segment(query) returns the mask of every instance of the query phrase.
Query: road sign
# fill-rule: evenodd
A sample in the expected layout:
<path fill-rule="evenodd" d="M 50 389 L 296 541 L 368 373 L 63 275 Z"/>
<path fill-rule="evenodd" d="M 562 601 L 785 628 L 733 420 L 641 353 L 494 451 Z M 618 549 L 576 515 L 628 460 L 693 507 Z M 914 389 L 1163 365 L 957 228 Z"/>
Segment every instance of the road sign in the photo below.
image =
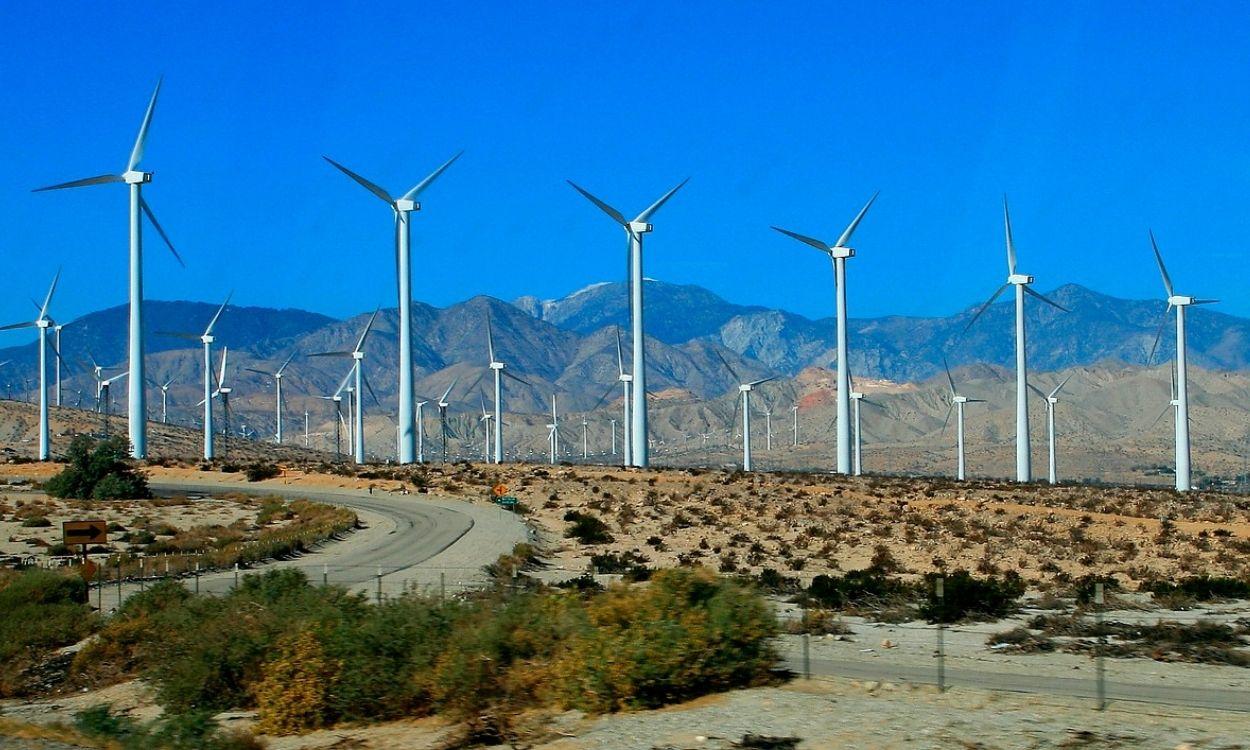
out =
<path fill-rule="evenodd" d="M 514 496 L 508 496 L 501 496 L 496 499 L 496 503 L 501 506 L 508 507 L 515 507 L 518 503 L 518 499 Z"/>
<path fill-rule="evenodd" d="M 495 485 L 492 489 L 492 491 L 496 498 L 500 498 L 506 495 L 507 489 L 506 485 L 500 483 Z"/>
<path fill-rule="evenodd" d="M 63 522 L 63 542 L 67 545 L 107 544 L 107 523 L 102 520 L 85 520 L 83 521 L 69 521 Z"/>

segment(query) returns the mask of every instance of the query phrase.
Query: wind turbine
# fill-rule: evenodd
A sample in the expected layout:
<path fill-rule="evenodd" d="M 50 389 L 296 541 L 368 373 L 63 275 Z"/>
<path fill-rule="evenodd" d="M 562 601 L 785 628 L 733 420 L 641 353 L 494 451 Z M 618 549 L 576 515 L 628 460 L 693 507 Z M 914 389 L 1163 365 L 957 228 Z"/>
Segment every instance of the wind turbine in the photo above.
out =
<path fill-rule="evenodd" d="M 98 382 L 99 389 L 104 406 L 104 432 L 105 436 L 109 436 L 109 422 L 111 415 L 111 398 L 110 387 L 112 383 L 127 376 L 129 372 L 123 372 Z"/>
<path fill-rule="evenodd" d="M 203 399 L 200 403 L 204 408 L 203 424 L 204 434 L 204 446 L 203 455 L 205 460 L 211 460 L 215 457 L 213 423 L 213 412 L 211 402 L 213 390 L 212 386 L 213 368 L 211 351 L 214 340 L 213 329 L 229 303 L 233 293 L 231 291 L 210 320 L 203 333 L 199 335 L 185 332 L 157 332 L 162 335 L 189 340 L 198 340 L 202 343 L 204 368 L 203 373 Z"/>
<path fill-rule="evenodd" d="M 1167 295 L 1167 307 L 1164 312 L 1148 362 L 1152 359 L 1159 342 L 1168 313 L 1175 307 L 1176 314 L 1175 400 L 1176 404 L 1175 433 L 1175 486 L 1178 492 L 1192 490 L 1191 473 L 1187 363 L 1187 345 L 1185 329 L 1186 306 L 1208 304 L 1219 301 L 1212 299 L 1202 299 L 1176 294 L 1152 231 L 1149 236 Z"/>
<path fill-rule="evenodd" d="M 616 338 L 616 347 L 618 363 L 618 380 L 622 384 L 623 394 L 623 415 L 622 428 L 623 466 L 632 466 L 631 423 L 631 394 L 633 377 L 625 371 L 623 364 L 623 355 L 619 325 L 615 330 Z"/>
<path fill-rule="evenodd" d="M 950 419 L 952 411 L 956 412 L 957 452 L 957 479 L 961 481 L 966 479 L 965 464 L 965 446 L 964 413 L 965 404 L 972 403 L 984 403 L 983 399 L 971 399 L 959 394 L 947 363 L 944 357 L 943 361 L 950 389 L 950 405 L 943 426 L 943 434 Z"/>
<path fill-rule="evenodd" d="M 363 422 L 363 377 L 361 365 L 364 357 L 363 346 L 380 311 L 375 310 L 360 335 L 354 348 L 349 351 L 322 352 L 309 355 L 315 357 L 351 358 L 354 362 L 351 374 L 354 379 L 354 386 L 351 390 L 355 395 L 356 404 L 353 415 L 353 425 L 351 429 L 351 436 L 355 462 L 362 465 L 365 461 L 365 452 Z"/>
<path fill-rule="evenodd" d="M 458 377 L 455 377 L 447 388 L 437 401 L 437 405 L 439 414 L 442 448 L 442 459 L 445 464 L 447 460 L 447 438 L 448 432 L 447 419 L 448 397 L 458 381 Z"/>
<path fill-rule="evenodd" d="M 1033 276 L 1018 273 L 1016 256 L 1007 201 L 1004 196 L 1004 219 L 1008 274 L 1006 282 L 996 290 L 971 319 L 963 331 L 966 332 L 995 300 L 1009 287 L 1015 287 L 1016 391 L 1016 481 L 1027 482 L 1031 480 L 1031 456 L 1027 394 L 1027 370 L 1024 295 L 1028 294 L 1064 312 L 1069 310 L 1032 289 L 1029 285 L 1035 280 Z"/>
<path fill-rule="evenodd" d="M 748 472 L 752 471 L 751 439 L 750 426 L 750 393 L 757 386 L 776 379 L 776 375 L 749 382 L 742 382 L 735 370 L 716 348 L 711 350 L 739 383 L 738 389 L 741 395 L 741 403 L 735 407 L 735 415 L 731 422 L 736 421 L 736 414 L 739 405 L 742 410 L 743 471 Z"/>
<path fill-rule="evenodd" d="M 849 395 L 853 405 L 854 439 L 853 462 L 853 475 L 858 476 L 862 475 L 861 403 L 869 404 L 884 410 L 884 406 L 879 403 L 866 398 L 864 394 L 855 389 L 852 376 L 850 382 L 851 391 Z"/>
<path fill-rule="evenodd" d="M 159 80 L 148 105 L 138 134 L 124 172 L 120 174 L 107 174 L 36 189 L 35 192 L 111 183 L 123 183 L 129 185 L 129 373 L 133 374 L 129 381 L 128 406 L 129 435 L 131 455 L 135 458 L 147 458 L 146 432 L 146 407 L 142 302 L 143 292 L 141 214 L 146 216 L 180 264 L 185 265 L 141 193 L 141 185 L 152 181 L 152 173 L 138 170 L 144 152 L 145 144 L 161 85 Z"/>
<path fill-rule="evenodd" d="M 1057 394 L 1071 377 L 1070 374 L 1047 394 L 1043 394 L 1040 390 L 1030 384 L 1029 387 L 1036 393 L 1044 399 L 1046 406 L 1048 437 L 1048 482 L 1053 485 L 1057 483 L 1056 437 L 1055 420 L 1055 411 L 1058 401 Z"/>
<path fill-rule="evenodd" d="M 167 395 L 168 389 L 175 379 L 172 377 L 163 384 L 159 384 L 149 379 L 149 383 L 159 389 L 161 393 L 161 420 L 162 424 L 167 424 Z"/>
<path fill-rule="evenodd" d="M 341 431 L 345 421 L 342 412 L 342 393 L 346 388 L 355 371 L 355 364 L 349 369 L 335 391 L 331 395 L 317 396 L 321 399 L 330 401 L 334 404 L 335 412 L 335 448 L 336 460 L 341 458 Z M 306 419 L 306 439 L 307 437 L 307 417 Z"/>
<path fill-rule="evenodd" d="M 798 446 L 798 405 L 794 403 L 791 407 L 793 418 L 793 440 L 792 444 L 794 448 Z"/>
<path fill-rule="evenodd" d="M 528 382 L 517 376 L 505 370 L 505 364 L 497 359 L 493 341 L 493 335 L 490 315 L 487 310 L 486 321 L 486 327 L 489 363 L 489 369 L 493 372 L 494 404 L 494 447 L 493 462 L 498 464 L 503 462 L 503 441 L 502 436 L 503 420 L 502 397 L 502 376 L 506 376 L 518 382 L 528 386 Z"/>
<path fill-rule="evenodd" d="M 47 331 L 53 324 L 48 315 L 48 309 L 60 277 L 60 270 L 58 270 L 53 280 L 36 319 L 0 327 L 0 331 L 34 327 L 38 328 L 39 334 L 39 461 L 47 461 L 50 457 L 50 437 L 48 403 L 47 364 Z M 59 351 L 57 357 L 59 361 Z"/>
<path fill-rule="evenodd" d="M 550 464 L 553 465 L 557 462 L 559 454 L 559 422 L 557 413 L 556 398 L 556 394 L 552 394 L 552 422 L 546 425 L 549 429 L 548 438 L 550 453 Z"/>
<path fill-rule="evenodd" d="M 481 403 L 482 415 L 479 421 L 484 422 L 484 462 L 490 463 L 491 457 L 491 451 L 490 447 L 491 441 L 491 421 L 494 417 L 486 408 L 483 395 L 479 393 Z"/>
<path fill-rule="evenodd" d="M 230 418 L 229 397 L 233 389 L 227 385 L 226 377 L 227 373 L 228 347 L 223 346 L 220 367 L 220 374 L 216 377 L 217 387 L 204 403 L 206 407 L 206 413 L 211 413 L 211 398 L 221 398 L 223 414 L 223 441 L 228 441 L 230 432 Z"/>
<path fill-rule="evenodd" d="M 687 178 L 662 196 L 631 221 L 627 221 L 621 213 L 571 181 L 570 185 L 604 212 L 625 230 L 627 236 L 630 282 L 630 301 L 632 336 L 632 375 L 634 383 L 632 397 L 631 451 L 626 464 L 645 468 L 649 465 L 646 390 L 645 349 L 644 343 L 642 241 L 643 235 L 652 231 L 652 225 L 648 223 L 652 215 L 682 187 L 688 182 Z"/>
<path fill-rule="evenodd" d="M 61 345 L 61 334 L 64 324 L 58 324 L 53 321 L 54 341 L 54 349 L 56 356 L 54 361 L 55 379 L 55 405 L 59 408 L 62 404 L 62 383 L 61 372 L 62 362 L 61 354 L 62 350 Z"/>
<path fill-rule="evenodd" d="M 276 429 L 275 442 L 280 445 L 283 441 L 283 409 L 282 386 L 282 378 L 285 370 L 296 354 L 294 352 L 272 373 L 252 368 L 244 368 L 248 371 L 273 378 L 275 382 L 276 400 Z"/>
<path fill-rule="evenodd" d="M 835 302 L 837 337 L 837 470 L 841 474 L 851 474 L 850 397 L 848 350 L 846 283 L 846 260 L 855 256 L 855 250 L 847 245 L 858 226 L 878 196 L 875 192 L 833 245 L 775 226 L 774 230 L 808 245 L 824 253 L 831 259 L 835 278 Z"/>
<path fill-rule="evenodd" d="M 461 151 L 446 162 L 400 197 L 395 197 L 381 187 L 326 156 L 327 161 L 391 207 L 394 215 L 395 231 L 397 286 L 399 301 L 399 394 L 398 399 L 399 421 L 399 463 L 404 464 L 411 463 L 416 459 L 414 425 L 414 407 L 413 356 L 412 351 L 410 219 L 409 214 L 421 209 L 417 199 L 424 190 L 461 156 Z M 362 461 L 364 456 L 358 456 L 358 461 Z"/>

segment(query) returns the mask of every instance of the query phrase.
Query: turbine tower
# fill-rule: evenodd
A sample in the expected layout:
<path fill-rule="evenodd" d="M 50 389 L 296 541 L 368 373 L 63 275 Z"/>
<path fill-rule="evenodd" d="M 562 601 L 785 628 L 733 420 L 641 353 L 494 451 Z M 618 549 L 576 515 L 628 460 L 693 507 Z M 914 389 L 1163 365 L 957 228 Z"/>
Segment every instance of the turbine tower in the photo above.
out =
<path fill-rule="evenodd" d="M 174 382 L 174 378 L 171 378 L 162 384 L 157 384 L 152 380 L 152 384 L 157 385 L 161 392 L 162 410 L 162 417 L 161 418 L 162 424 L 168 424 L 167 413 L 167 396 L 170 385 Z"/>
<path fill-rule="evenodd" d="M 47 461 L 50 457 L 50 437 L 48 405 L 47 360 L 47 352 L 48 348 L 47 333 L 53 322 L 48 315 L 48 310 L 60 276 L 60 269 L 55 275 L 44 301 L 35 320 L 22 322 L 0 327 L 0 331 L 34 327 L 39 330 L 39 454 L 39 461 Z M 58 367 L 59 373 L 59 351 L 57 351 Z"/>
<path fill-rule="evenodd" d="M 349 390 L 354 394 L 355 407 L 352 411 L 353 421 L 350 431 L 355 463 L 360 464 L 365 463 L 365 451 L 363 421 L 363 379 L 362 364 L 365 354 L 363 348 L 379 312 L 376 308 L 358 338 L 356 345 L 352 350 L 315 353 L 308 356 L 319 357 L 350 358 L 354 361 L 349 376 L 355 383 Z M 346 389 L 346 383 L 340 390 Z"/>
<path fill-rule="evenodd" d="M 837 335 L 837 470 L 841 474 L 851 474 L 850 396 L 848 352 L 846 280 L 846 260 L 855 256 L 855 250 L 847 245 L 858 226 L 876 199 L 878 194 L 874 194 L 847 227 L 835 244 L 829 245 L 822 241 L 774 226 L 774 230 L 806 244 L 828 255 L 832 262 L 835 279 L 835 304 Z"/>
<path fill-rule="evenodd" d="M 487 310 L 486 324 L 489 364 L 489 368 L 493 374 L 494 412 L 494 442 L 493 463 L 500 464 L 503 460 L 503 441 L 502 437 L 503 419 L 502 396 L 502 377 L 506 376 L 518 382 L 528 386 L 528 382 L 506 370 L 504 363 L 497 359 L 493 341 L 493 334 L 490 315 Z"/>
<path fill-rule="evenodd" d="M 130 448 L 132 457 L 141 459 L 147 457 L 146 424 L 146 407 L 142 302 L 143 294 L 141 214 L 146 216 L 180 264 L 185 265 L 141 193 L 141 185 L 152 181 L 152 173 L 138 170 L 144 151 L 145 144 L 161 85 L 159 80 L 147 108 L 138 134 L 124 172 L 120 174 L 107 174 L 36 189 L 35 192 L 111 183 L 123 183 L 129 186 L 129 372 L 128 415 Z"/>
<path fill-rule="evenodd" d="M 798 404 L 791 405 L 791 409 L 793 416 L 793 427 L 792 425 L 793 437 L 792 446 L 797 448 L 798 444 Z"/>
<path fill-rule="evenodd" d="M 741 395 L 741 402 L 735 406 L 735 412 L 730 424 L 732 430 L 733 421 L 736 421 L 738 408 L 742 409 L 743 471 L 748 472 L 752 471 L 750 429 L 750 392 L 757 386 L 776 379 L 776 376 L 761 379 L 749 382 L 742 382 L 736 371 L 720 353 L 718 349 L 712 348 L 713 352 L 739 384 L 738 388 Z"/>
<path fill-rule="evenodd" d="M 1150 232 L 1151 243 L 1167 295 L 1167 305 L 1148 362 L 1152 359 L 1159 342 L 1168 313 L 1175 307 L 1176 313 L 1175 400 L 1176 404 L 1175 429 L 1175 489 L 1182 492 L 1192 490 L 1189 420 L 1186 325 L 1186 307 L 1193 305 L 1210 304 L 1219 301 L 1212 299 L 1202 299 L 1176 294 L 1152 232 Z"/>
<path fill-rule="evenodd" d="M 861 402 L 872 405 L 884 410 L 884 406 L 865 397 L 863 393 L 856 390 L 853 381 L 853 376 L 850 380 L 851 391 L 849 395 L 853 406 L 853 433 L 854 437 L 853 452 L 853 475 L 858 476 L 862 475 L 861 406 Z"/>
<path fill-rule="evenodd" d="M 1032 289 L 1033 276 L 1018 273 L 1016 251 L 1014 245 L 1007 200 L 1004 196 L 1003 209 L 1008 272 L 1007 279 L 982 306 L 964 328 L 965 333 L 995 300 L 1009 287 L 1015 287 L 1016 389 L 1016 481 L 1027 482 L 1031 480 L 1031 455 L 1029 430 L 1025 318 L 1024 295 L 1028 294 L 1064 312 L 1069 312 L 1066 308 Z"/>
<path fill-rule="evenodd" d="M 415 402 L 415 417 L 417 437 L 416 448 L 416 459 L 417 463 L 425 463 L 424 450 L 424 438 L 423 407 L 428 403 L 428 399 Z"/>
<path fill-rule="evenodd" d="M 294 358 L 296 353 L 292 353 L 275 372 L 268 372 L 253 368 L 245 368 L 247 371 L 273 378 L 275 382 L 276 410 L 276 426 L 275 443 L 281 445 L 283 441 L 283 409 L 282 386 L 282 378 L 286 368 Z"/>
<path fill-rule="evenodd" d="M 203 424 L 204 434 L 204 444 L 203 455 L 205 460 L 211 460 L 215 457 L 213 423 L 213 411 L 211 406 L 213 369 L 211 353 L 212 345 L 215 340 L 213 330 L 218 320 L 228 305 L 232 295 L 231 291 L 210 320 L 203 333 L 199 335 L 183 332 L 157 332 L 162 335 L 189 340 L 199 340 L 203 346 L 203 361 L 204 365 L 203 386 L 204 397 L 200 403 L 204 408 Z"/>
<path fill-rule="evenodd" d="M 229 396 L 232 392 L 232 388 L 226 382 L 228 354 L 228 347 L 223 346 L 220 367 L 220 373 L 217 377 L 217 387 L 209 396 L 204 403 L 207 413 L 211 413 L 211 398 L 220 398 L 222 403 L 223 417 L 223 441 L 228 441 L 230 429 L 230 417 Z M 224 443 L 228 448 L 228 442 Z"/>
<path fill-rule="evenodd" d="M 944 357 L 943 361 L 950 389 L 950 405 L 943 426 L 943 435 L 949 422 L 953 410 L 956 414 L 957 450 L 957 479 L 961 481 L 966 480 L 965 463 L 965 449 L 964 408 L 967 403 L 984 403 L 983 399 L 971 399 L 959 394 L 947 363 Z"/>
<path fill-rule="evenodd" d="M 1030 388 L 1045 400 L 1046 408 L 1048 443 L 1048 482 L 1053 485 L 1057 483 L 1056 435 L 1055 420 L 1055 411 L 1058 401 L 1057 394 L 1072 376 L 1068 375 L 1049 394 L 1043 394 L 1040 390 L 1030 384 Z"/>
<path fill-rule="evenodd" d="M 414 425 L 414 407 L 415 397 L 413 376 L 411 290 L 410 214 L 421 209 L 417 199 L 424 190 L 461 156 L 461 152 L 455 155 L 400 197 L 394 197 L 384 189 L 326 156 L 327 161 L 391 207 L 394 215 L 399 323 L 399 391 L 398 402 L 399 418 L 398 459 L 401 464 L 411 463 L 416 459 Z M 358 461 L 362 461 L 364 456 L 358 456 Z"/>
<path fill-rule="evenodd" d="M 623 364 L 623 356 L 619 325 L 616 329 L 616 345 L 618 364 L 618 380 L 622 384 L 623 394 L 622 447 L 624 466 L 632 466 L 632 448 L 630 435 L 631 425 L 631 394 L 633 377 L 625 371 Z"/>
<path fill-rule="evenodd" d="M 645 354 L 643 314 L 643 290 L 642 243 L 643 235 L 652 231 L 652 226 L 649 221 L 653 214 L 681 188 L 688 182 L 687 178 L 662 196 L 631 221 L 627 221 L 621 213 L 571 181 L 571 186 L 603 211 L 626 231 L 629 265 L 631 326 L 632 330 L 632 376 L 634 384 L 632 388 L 632 420 L 630 437 L 631 443 L 628 465 L 646 468 L 649 464 L 649 454 L 647 418 Z"/>

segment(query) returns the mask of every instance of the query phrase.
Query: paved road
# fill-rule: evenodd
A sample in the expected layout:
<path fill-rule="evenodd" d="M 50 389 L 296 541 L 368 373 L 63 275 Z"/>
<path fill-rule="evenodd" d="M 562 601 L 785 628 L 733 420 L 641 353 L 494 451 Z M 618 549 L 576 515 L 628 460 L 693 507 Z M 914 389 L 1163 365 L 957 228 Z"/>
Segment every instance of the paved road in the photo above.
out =
<path fill-rule="evenodd" d="M 1052 695 L 1096 700 L 1096 686 L 1094 680 L 1007 672 L 995 672 L 948 667 L 946 671 L 947 686 L 976 688 L 984 690 Z M 1243 712 L 1250 712 L 1250 693 L 1236 690 L 1122 683 L 1107 681 L 1107 698 L 1112 701 L 1129 701 Z M 937 685 L 936 661 L 931 665 L 900 665 L 849 659 L 812 658 L 810 662 L 812 677 L 831 676 L 870 681 Z M 787 653 L 782 663 L 795 674 L 803 674 L 802 657 Z"/>
<path fill-rule="evenodd" d="M 348 507 L 355 511 L 365 527 L 298 558 L 269 563 L 261 567 L 293 567 L 303 570 L 313 582 L 327 581 L 376 595 L 380 587 L 383 596 L 394 596 L 411 587 L 433 592 L 444 588 L 450 593 L 484 583 L 482 568 L 530 537 L 529 530 L 516 515 L 490 506 L 428 496 L 350 489 L 321 489 L 298 486 L 222 482 L 212 483 L 163 479 L 150 483 L 155 494 L 211 495 L 232 492 L 300 498 Z M 223 593 L 234 584 L 235 573 L 227 571 L 201 575 L 198 581 L 185 581 L 202 592 Z M 106 585 L 102 591 L 93 592 L 92 602 L 100 601 L 104 612 L 117 606 L 117 586 Z M 139 583 L 127 583 L 122 586 L 123 597 L 139 589 Z"/>

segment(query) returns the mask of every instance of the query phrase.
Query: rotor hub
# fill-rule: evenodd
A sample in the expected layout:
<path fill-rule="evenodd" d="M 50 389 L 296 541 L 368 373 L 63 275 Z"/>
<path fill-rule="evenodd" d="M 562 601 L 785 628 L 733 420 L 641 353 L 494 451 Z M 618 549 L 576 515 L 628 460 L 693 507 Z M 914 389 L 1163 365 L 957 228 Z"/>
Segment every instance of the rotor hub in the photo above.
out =
<path fill-rule="evenodd" d="M 131 170 L 122 174 L 121 177 L 126 184 L 142 184 L 151 182 L 153 173 L 135 170 Z"/>
<path fill-rule="evenodd" d="M 1025 285 L 1033 283 L 1034 277 L 1030 275 L 1014 273 L 1009 275 L 1007 283 L 1015 285 Z"/>
<path fill-rule="evenodd" d="M 420 203 L 411 199 L 400 198 L 395 201 L 394 206 L 396 211 L 403 213 L 407 213 L 421 210 L 420 209 Z"/>

